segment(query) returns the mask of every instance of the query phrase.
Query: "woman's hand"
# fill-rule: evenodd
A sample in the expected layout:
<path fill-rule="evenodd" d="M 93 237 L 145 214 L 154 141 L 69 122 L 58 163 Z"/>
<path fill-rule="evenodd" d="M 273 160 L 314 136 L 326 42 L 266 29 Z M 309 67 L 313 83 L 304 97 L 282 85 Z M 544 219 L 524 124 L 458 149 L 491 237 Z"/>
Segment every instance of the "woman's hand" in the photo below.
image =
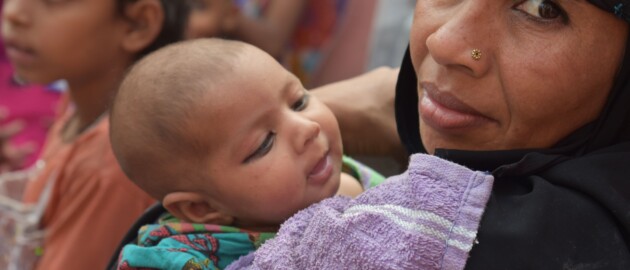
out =
<path fill-rule="evenodd" d="M 399 69 L 381 67 L 357 77 L 313 89 L 312 93 L 331 109 L 339 121 L 345 154 L 353 155 L 371 155 L 390 156 L 401 162 L 406 163 L 407 155 L 397 134 L 394 110 L 395 87 Z"/>
<path fill-rule="evenodd" d="M 17 147 L 10 145 L 10 139 L 24 128 L 24 123 L 18 119 L 9 123 L 0 126 L 0 173 L 1 173 L 17 169 L 22 165 L 26 157 L 34 151 L 34 144 L 27 144 Z M 6 118 L 8 113 L 4 108 L 0 108 L 0 122 Z"/>

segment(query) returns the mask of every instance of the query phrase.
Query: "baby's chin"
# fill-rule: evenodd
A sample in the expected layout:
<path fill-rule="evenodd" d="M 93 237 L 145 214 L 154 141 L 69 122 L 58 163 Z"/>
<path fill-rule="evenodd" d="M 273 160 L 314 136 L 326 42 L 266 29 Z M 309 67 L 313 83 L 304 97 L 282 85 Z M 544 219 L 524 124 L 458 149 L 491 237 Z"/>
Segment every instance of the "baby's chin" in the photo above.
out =
<path fill-rule="evenodd" d="M 338 167 L 340 168 L 335 168 L 335 172 L 333 174 L 330 179 L 330 185 L 326 191 L 326 193 L 322 198 L 322 200 L 335 196 L 339 190 L 339 185 L 341 185 L 341 166 Z"/>
<path fill-rule="evenodd" d="M 319 202 L 328 198 L 330 198 L 336 195 L 340 185 L 340 181 L 341 175 L 340 168 L 335 167 L 335 170 L 332 175 L 327 184 L 319 195 L 321 195 L 319 197 L 315 198 L 309 203 L 305 206 L 307 207 L 312 204 L 318 203 Z"/>

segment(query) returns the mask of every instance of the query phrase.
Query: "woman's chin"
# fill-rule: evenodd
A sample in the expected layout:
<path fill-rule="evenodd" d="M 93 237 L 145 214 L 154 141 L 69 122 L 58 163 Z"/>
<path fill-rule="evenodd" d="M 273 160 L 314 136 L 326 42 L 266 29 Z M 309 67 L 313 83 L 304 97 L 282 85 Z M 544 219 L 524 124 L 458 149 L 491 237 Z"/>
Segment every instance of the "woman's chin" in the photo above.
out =
<path fill-rule="evenodd" d="M 480 151 L 494 149 L 496 148 L 493 143 L 486 140 L 480 140 L 475 138 L 486 138 L 482 136 L 475 136 L 474 130 L 467 134 L 451 134 L 434 129 L 427 125 L 423 125 L 421 120 L 420 129 L 421 141 L 427 153 L 433 155 L 436 149 L 446 149 L 463 150 Z"/>

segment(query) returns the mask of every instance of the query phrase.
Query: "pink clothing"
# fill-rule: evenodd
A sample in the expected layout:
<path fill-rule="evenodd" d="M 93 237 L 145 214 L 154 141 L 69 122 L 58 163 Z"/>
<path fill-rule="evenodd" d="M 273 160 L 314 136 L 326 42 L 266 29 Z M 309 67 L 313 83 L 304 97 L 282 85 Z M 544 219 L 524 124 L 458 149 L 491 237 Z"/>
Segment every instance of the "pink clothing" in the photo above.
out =
<path fill-rule="evenodd" d="M 33 164 L 39 156 L 48 130 L 54 119 L 56 108 L 61 95 L 60 91 L 51 89 L 38 85 L 31 85 L 23 86 L 16 84 L 13 80 L 13 70 L 6 56 L 4 44 L 2 39 L 0 39 L 0 107 L 9 112 L 8 116 L 4 121 L 0 121 L 0 127 L 15 120 L 20 120 L 25 122 L 24 129 L 12 138 L 10 142 L 13 146 L 19 146 L 31 142 L 35 144 L 34 150 L 25 160 L 23 167 L 27 167 Z M 4 1 L 0 0 L 0 12 Z"/>
<path fill-rule="evenodd" d="M 35 144 L 35 151 L 28 156 L 25 161 L 24 167 L 30 166 L 37 160 L 43 145 L 48 130 L 54 119 L 55 111 L 59 99 L 61 95 L 60 91 L 47 88 L 43 86 L 33 85 L 22 86 L 15 83 L 12 78 L 13 74 L 12 68 L 8 62 L 0 61 L 0 107 L 8 112 L 8 118 L 0 122 L 0 127 L 12 121 L 17 120 L 24 121 L 25 126 L 23 130 L 12 138 L 10 142 L 15 146 L 19 146 L 31 142 Z"/>
<path fill-rule="evenodd" d="M 2 51 L 0 51 L 0 62 L 5 63 L 3 62 L 8 62 L 8 58 L 7 57 L 3 40 L 0 37 L 0 49 L 1 47 Z M 4 1 L 0 0 L 0 13 L 2 10 L 3 2 Z M 1 27 L 1 23 L 0 25 Z"/>
<path fill-rule="evenodd" d="M 47 182 L 55 180 L 50 199 L 40 225 L 47 231 L 43 246 L 43 254 L 37 265 L 37 269 L 57 270 L 104 269 L 109 259 L 125 233 L 139 215 L 155 201 L 131 182 L 121 170 L 112 152 L 109 137 L 109 124 L 108 117 L 103 117 L 94 125 L 70 142 L 63 142 L 61 136 L 62 130 L 72 114 L 67 112 L 51 127 L 41 159 L 47 163 L 39 176 L 28 184 L 24 199 L 28 203 L 37 202 Z"/>

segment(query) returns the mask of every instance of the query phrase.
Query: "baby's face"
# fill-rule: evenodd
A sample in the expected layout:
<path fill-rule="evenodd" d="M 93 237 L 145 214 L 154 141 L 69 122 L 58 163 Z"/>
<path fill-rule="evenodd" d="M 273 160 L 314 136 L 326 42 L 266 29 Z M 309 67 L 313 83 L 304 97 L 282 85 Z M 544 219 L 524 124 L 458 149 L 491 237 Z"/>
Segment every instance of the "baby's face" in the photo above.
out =
<path fill-rule="evenodd" d="M 199 115 L 199 134 L 207 134 L 206 139 L 211 142 L 211 152 L 206 164 L 206 182 L 201 184 L 214 206 L 219 210 L 236 218 L 241 226 L 278 225 L 298 211 L 312 204 L 334 195 L 338 188 L 341 168 L 342 145 L 338 124 L 333 114 L 326 106 L 305 90 L 297 78 L 288 72 L 272 58 L 258 50 L 250 48 L 239 61 L 230 77 L 214 86 L 222 88 L 207 95 L 203 101 L 206 105 Z"/>

